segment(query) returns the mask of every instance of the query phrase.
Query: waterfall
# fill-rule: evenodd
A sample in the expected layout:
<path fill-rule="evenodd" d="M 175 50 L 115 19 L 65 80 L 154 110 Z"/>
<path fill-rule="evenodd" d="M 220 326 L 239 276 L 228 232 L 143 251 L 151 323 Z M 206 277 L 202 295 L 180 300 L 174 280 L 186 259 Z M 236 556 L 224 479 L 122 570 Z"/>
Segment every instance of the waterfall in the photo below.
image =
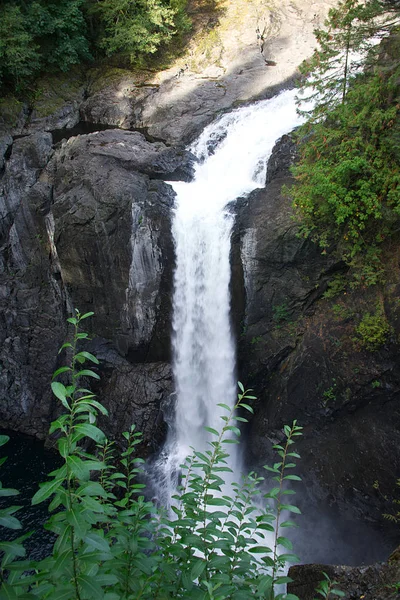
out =
<path fill-rule="evenodd" d="M 296 90 L 288 90 L 273 98 L 232 111 L 207 127 L 190 149 L 199 159 L 194 179 L 191 183 L 171 183 L 177 194 L 173 223 L 173 234 L 176 252 L 176 267 L 174 279 L 173 314 L 173 368 L 176 392 L 175 410 L 166 444 L 154 470 L 158 496 L 167 504 L 175 489 L 180 465 L 193 448 L 203 450 L 209 438 L 204 426 L 221 429 L 221 410 L 217 405 L 222 402 L 232 407 L 236 399 L 235 360 L 235 346 L 230 323 L 230 237 L 234 219 L 229 204 L 236 199 L 265 184 L 267 162 L 276 140 L 300 124 L 295 105 Z M 237 446 L 231 445 L 230 465 L 237 481 L 240 469 L 239 457 L 235 453 Z"/>

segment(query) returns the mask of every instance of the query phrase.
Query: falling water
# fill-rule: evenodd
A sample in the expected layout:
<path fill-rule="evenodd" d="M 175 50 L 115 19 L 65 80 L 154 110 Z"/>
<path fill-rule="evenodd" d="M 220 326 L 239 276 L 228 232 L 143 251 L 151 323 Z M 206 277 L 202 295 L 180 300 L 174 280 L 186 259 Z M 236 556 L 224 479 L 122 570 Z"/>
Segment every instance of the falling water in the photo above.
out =
<path fill-rule="evenodd" d="M 295 105 L 295 90 L 288 90 L 276 97 L 233 111 L 207 127 L 190 149 L 199 159 L 194 180 L 189 183 L 172 183 L 177 195 L 173 226 L 173 233 L 176 251 L 176 268 L 174 282 L 173 313 L 173 367 L 176 391 L 176 405 L 168 439 L 155 469 L 159 496 L 167 503 L 175 488 L 179 466 L 190 452 L 190 446 L 202 451 L 209 437 L 204 426 L 221 429 L 219 402 L 234 406 L 236 395 L 235 368 L 235 346 L 230 323 L 230 238 L 234 217 L 228 205 L 236 199 L 265 184 L 267 162 L 276 140 L 300 124 Z M 240 466 L 235 450 L 238 446 L 232 445 L 230 466 L 237 476 Z"/>

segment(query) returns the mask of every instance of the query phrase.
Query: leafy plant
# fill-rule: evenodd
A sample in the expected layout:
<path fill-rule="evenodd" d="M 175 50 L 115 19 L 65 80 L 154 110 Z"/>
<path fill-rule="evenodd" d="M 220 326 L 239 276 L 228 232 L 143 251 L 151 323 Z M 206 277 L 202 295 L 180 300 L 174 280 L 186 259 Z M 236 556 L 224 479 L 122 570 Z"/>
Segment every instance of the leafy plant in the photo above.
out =
<path fill-rule="evenodd" d="M 14 2 L 6 1 L 0 4 L 0 81 L 20 91 L 25 88 L 30 81 L 44 69 L 54 68 L 66 72 L 71 66 L 91 57 L 89 50 L 89 44 L 86 34 L 86 26 L 81 9 L 84 0 L 70 0 L 66 2 L 59 0 L 36 0 L 32 2 L 24 2 L 20 0 Z"/>
<path fill-rule="evenodd" d="M 335 581 L 331 580 L 327 573 L 322 572 L 324 578 L 319 584 L 316 589 L 317 594 L 318 593 L 319 597 L 325 600 L 329 600 L 333 597 L 344 597 L 345 593 L 336 587 L 339 584 Z"/>
<path fill-rule="evenodd" d="M 400 208 L 400 174 L 398 157 L 399 113 L 398 95 L 400 66 L 397 59 L 398 51 L 395 32 L 399 21 L 399 6 L 394 7 L 388 19 L 376 20 L 385 10 L 384 3 L 373 0 L 364 3 L 357 0 L 345 0 L 331 11 L 326 30 L 316 31 L 320 49 L 316 50 L 312 60 L 302 67 L 311 77 L 303 85 L 314 90 L 316 104 L 309 114 L 309 119 L 297 132 L 301 159 L 293 169 L 296 182 L 288 194 L 293 198 L 295 210 L 301 222 L 301 235 L 311 238 L 323 248 L 323 253 L 336 244 L 338 256 L 351 268 L 349 274 L 355 285 L 374 285 L 382 279 L 381 245 L 397 231 Z M 361 72 L 358 64 L 350 77 L 350 51 L 364 48 L 369 45 L 369 68 Z M 378 53 L 369 41 L 371 33 L 380 31 L 394 34 L 382 42 Z"/>
<path fill-rule="evenodd" d="M 363 347 L 372 352 L 378 350 L 386 341 L 390 331 L 390 327 L 386 317 L 382 309 L 379 306 L 375 314 L 366 313 L 359 324 L 355 328 L 358 335 L 358 341 Z"/>
<path fill-rule="evenodd" d="M 289 308 L 286 302 L 282 302 L 284 303 L 273 305 L 272 309 L 273 313 L 273 320 L 277 323 L 279 324 L 288 321 L 290 317 Z"/>
<path fill-rule="evenodd" d="M 134 3 L 126 0 L 102 0 L 98 2 L 93 2 L 88 5 L 88 12 L 96 18 L 97 44 L 99 48 L 103 49 L 108 56 L 118 53 L 128 56 L 132 63 L 145 55 L 154 54 L 162 44 L 169 42 L 173 36 L 190 28 L 190 21 L 185 12 L 186 0 L 173 0 L 169 2 L 162 0 L 153 0 L 149 2 L 145 0 L 140 0 Z"/>
<path fill-rule="evenodd" d="M 134 454 L 141 437 L 133 427 L 123 435 L 123 448 L 118 461 L 114 445 L 96 425 L 98 414 L 106 415 L 107 411 L 82 381 L 88 378 L 98 378 L 96 357 L 80 347 L 88 335 L 80 329 L 82 322 L 93 313 L 77 314 L 68 320 L 74 329 L 73 341 L 64 344 L 61 348 L 72 355 L 70 365 L 61 367 L 53 375 L 52 390 L 64 408 L 64 413 L 52 423 L 50 432 L 58 437 L 57 446 L 65 464 L 52 472 L 33 497 L 32 504 L 49 501 L 50 518 L 44 527 L 54 533 L 56 538 L 51 555 L 39 562 L 20 560 L 14 561 L 15 557 L 23 558 L 25 550 L 18 542 L 13 551 L 2 542 L 0 548 L 3 552 L 0 596 L 22 599 L 33 596 L 41 600 L 163 600 L 170 598 L 214 599 L 262 597 L 271 600 L 296 600 L 295 596 L 276 591 L 276 587 L 289 581 L 284 572 L 286 562 L 296 560 L 290 540 L 281 534 L 281 529 L 293 526 L 291 521 L 282 519 L 284 513 L 301 513 L 297 507 L 287 502 L 286 497 L 294 493 L 287 485 L 301 479 L 292 473 L 298 455 L 291 447 L 302 431 L 295 421 L 291 427 L 285 425 L 283 441 L 275 446 L 280 459 L 271 467 L 266 467 L 277 484 L 267 493 L 263 488 L 263 478 L 253 472 L 230 488 L 225 483 L 224 474 L 233 475 L 228 463 L 228 445 L 237 443 L 240 432 L 237 424 L 247 420 L 240 412 L 253 410 L 247 402 L 254 398 L 241 384 L 237 402 L 233 409 L 221 402 L 223 425 L 221 431 L 206 427 L 213 438 L 204 452 L 194 451 L 183 463 L 181 483 L 173 499 L 172 516 L 143 497 L 143 484 L 138 479 L 143 461 Z M 15 524 L 11 510 L 3 516 Z M 256 506 L 255 499 L 262 499 L 262 508 Z M 94 368 L 85 368 L 88 361 Z"/>
<path fill-rule="evenodd" d="M 333 385 L 323 392 L 323 405 L 326 406 L 330 403 L 335 402 L 336 400 L 336 390 L 337 386 L 335 378 L 333 381 Z"/>

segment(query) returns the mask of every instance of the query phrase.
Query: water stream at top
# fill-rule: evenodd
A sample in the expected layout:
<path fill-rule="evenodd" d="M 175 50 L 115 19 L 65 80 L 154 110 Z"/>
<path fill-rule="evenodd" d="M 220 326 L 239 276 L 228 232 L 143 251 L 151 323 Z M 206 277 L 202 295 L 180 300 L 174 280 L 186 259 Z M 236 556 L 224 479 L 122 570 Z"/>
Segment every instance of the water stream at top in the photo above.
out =
<path fill-rule="evenodd" d="M 176 252 L 173 305 L 173 368 L 176 391 L 176 401 L 174 414 L 166 444 L 154 470 L 159 496 L 167 504 L 176 487 L 180 464 L 191 451 L 190 447 L 203 451 L 209 438 L 204 425 L 220 430 L 222 409 L 217 406 L 221 402 L 233 406 L 236 399 L 235 358 L 235 343 L 232 335 L 230 319 L 230 239 L 234 217 L 228 205 L 236 199 L 265 184 L 267 162 L 276 140 L 300 124 L 300 118 L 296 113 L 295 90 L 288 90 L 271 99 L 238 109 L 225 115 L 207 127 L 190 149 L 199 159 L 194 180 L 189 183 L 172 183 L 177 194 L 173 225 L 173 234 Z M 230 445 L 230 464 L 236 481 L 240 470 L 240 460 L 236 445 Z"/>

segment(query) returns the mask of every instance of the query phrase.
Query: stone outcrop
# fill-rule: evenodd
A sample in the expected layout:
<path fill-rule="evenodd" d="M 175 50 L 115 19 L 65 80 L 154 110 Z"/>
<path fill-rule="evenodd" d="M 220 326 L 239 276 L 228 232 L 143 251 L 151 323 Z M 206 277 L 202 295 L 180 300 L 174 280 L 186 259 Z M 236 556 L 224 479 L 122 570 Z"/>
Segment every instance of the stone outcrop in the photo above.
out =
<path fill-rule="evenodd" d="M 295 157 L 295 147 L 290 137 L 284 136 L 278 143 L 270 160 L 265 190 L 257 190 L 240 203 L 234 250 L 237 274 L 243 273 L 244 292 L 237 301 L 243 307 L 239 345 L 240 376 L 247 386 L 254 388 L 258 398 L 255 408 L 256 415 L 248 432 L 249 463 L 272 463 L 271 443 L 281 438 L 283 425 L 296 419 L 304 428 L 304 438 L 297 444 L 302 457 L 298 469 L 305 482 L 298 488 L 302 496 L 300 501 L 309 514 L 311 505 L 322 514 L 329 509 L 348 519 L 368 518 L 373 522 L 381 522 L 385 504 L 382 496 L 374 488 L 374 482 L 379 481 L 384 494 L 392 495 L 400 465 L 400 409 L 398 403 L 400 384 L 399 354 L 398 257 L 391 248 L 392 278 L 382 289 L 368 288 L 346 289 L 334 298 L 323 298 L 328 284 L 334 275 L 346 272 L 344 265 L 337 261 L 333 252 L 326 255 L 310 242 L 298 236 L 298 225 L 293 218 L 290 199 L 282 194 L 282 185 L 293 183 L 288 168 Z M 386 343 L 374 351 L 368 350 L 357 336 L 356 326 L 367 312 L 374 313 L 378 308 L 383 311 L 391 328 Z M 372 552 L 371 560 L 380 557 Z"/>
<path fill-rule="evenodd" d="M 398 597 L 400 577 L 400 562 L 399 557 L 400 547 L 392 554 L 387 562 L 374 564 L 369 566 L 357 567 L 312 564 L 298 565 L 290 568 L 289 575 L 294 581 L 288 584 L 288 592 L 297 595 L 300 600 L 313 600 L 316 596 L 315 590 L 319 583 L 325 579 L 323 573 L 329 577 L 331 586 L 343 592 L 345 600 L 393 600 Z"/>
<path fill-rule="evenodd" d="M 7 98 L 0 112 L 5 114 L 4 124 L 0 115 L 0 130 L 15 134 L 71 128 L 82 122 L 107 125 L 127 129 L 145 129 L 153 137 L 174 144 L 189 141 L 219 113 L 241 103 L 264 97 L 270 97 L 296 77 L 298 64 L 311 54 L 315 45 L 314 28 L 322 26 L 330 7 L 336 3 L 332 0 L 298 0 L 295 4 L 290 0 L 233 0 L 227 3 L 216 2 L 188 3 L 193 27 L 178 58 L 170 62 L 168 67 L 158 71 L 154 69 L 131 70 L 105 67 L 81 69 L 77 67 L 65 76 L 46 77 L 38 83 L 37 96 L 25 104 L 14 98 Z"/>
<path fill-rule="evenodd" d="M 108 129 L 99 133 L 75 137 L 63 142 L 54 150 L 51 133 L 36 133 L 14 141 L 10 151 L 10 139 L 5 137 L 2 146 L 5 165 L 1 183 L 1 342 L 1 386 L 0 421 L 3 426 L 44 437 L 57 408 L 49 392 L 51 373 L 57 365 L 57 351 L 67 335 L 65 318 L 75 306 L 84 311 L 94 310 L 95 318 L 87 322 L 93 342 L 105 356 L 100 369 L 103 376 L 97 391 L 108 408 L 112 419 L 103 426 L 111 434 L 118 434 L 134 421 L 144 433 L 144 452 L 149 452 L 159 443 L 164 431 L 159 405 L 173 390 L 169 365 L 171 289 L 174 256 L 170 219 L 175 193 L 162 179 L 188 179 L 192 176 L 193 156 L 184 150 L 146 141 L 140 133 Z"/>
<path fill-rule="evenodd" d="M 0 182 L 0 292 L 0 411 L 2 424 L 13 429 L 42 434 L 48 428 L 51 400 L 49 389 L 49 375 L 64 334 L 63 315 L 63 293 L 53 276 L 44 217 L 49 208 L 48 197 L 49 185 L 38 182 L 40 175 L 52 153 L 51 135 L 47 133 L 39 133 L 15 141 L 12 147 L 12 155 L 6 163 L 4 173 Z"/>

